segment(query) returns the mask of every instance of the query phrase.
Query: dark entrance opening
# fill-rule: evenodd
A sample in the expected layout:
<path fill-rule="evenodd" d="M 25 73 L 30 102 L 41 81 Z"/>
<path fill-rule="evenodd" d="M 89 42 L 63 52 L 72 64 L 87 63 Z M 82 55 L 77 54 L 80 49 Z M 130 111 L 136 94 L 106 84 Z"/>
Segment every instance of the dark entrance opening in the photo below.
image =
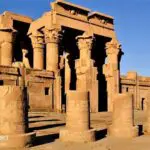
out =
<path fill-rule="evenodd" d="M 107 111 L 107 85 L 106 81 L 105 76 L 103 73 L 103 66 L 105 63 L 106 58 L 105 45 L 107 41 L 108 43 L 111 39 L 106 37 L 95 35 L 95 40 L 93 48 L 91 53 L 92 57 L 92 58 L 95 62 L 94 66 L 97 67 L 98 73 L 97 77 L 98 81 L 98 88 L 99 106 L 99 111 Z M 71 69 L 71 77 L 70 86 L 70 90 L 75 90 L 76 88 L 76 79 L 75 64 L 75 60 L 79 58 L 79 51 L 77 45 L 76 37 L 83 34 L 83 31 L 81 31 L 65 27 L 63 27 L 64 32 L 63 35 L 61 51 L 61 55 L 65 52 L 69 53 L 69 65 Z M 65 104 L 66 104 L 66 96 L 64 91 L 65 83 L 64 71 L 61 71 L 61 75 L 63 79 L 63 82 L 62 86 L 63 90 L 62 95 L 62 103 Z"/>
<path fill-rule="evenodd" d="M 33 53 L 31 41 L 29 37 L 28 38 L 27 34 L 30 24 L 22 22 L 15 20 L 13 22 L 13 28 L 17 31 L 16 36 L 16 37 L 13 49 L 14 49 L 13 58 L 15 59 L 12 61 L 22 61 L 22 50 L 23 48 L 28 50 L 28 56 L 31 67 L 33 66 Z"/>
<path fill-rule="evenodd" d="M 94 47 L 92 51 L 92 59 L 96 60 L 95 61 L 95 66 L 97 67 L 98 71 L 98 77 L 97 75 L 98 83 L 98 90 L 99 96 L 98 94 L 99 100 L 99 111 L 107 111 L 107 84 L 105 76 L 103 73 L 103 65 L 105 64 L 106 56 L 105 45 L 107 41 L 108 43 L 111 39 L 106 37 L 95 35 L 95 42 Z"/>

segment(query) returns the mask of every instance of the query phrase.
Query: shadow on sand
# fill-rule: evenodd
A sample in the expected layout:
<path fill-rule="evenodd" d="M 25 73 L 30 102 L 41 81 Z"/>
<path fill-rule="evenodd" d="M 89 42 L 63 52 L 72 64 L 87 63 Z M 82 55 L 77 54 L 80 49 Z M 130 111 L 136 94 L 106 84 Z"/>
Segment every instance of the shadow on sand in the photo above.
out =
<path fill-rule="evenodd" d="M 53 142 L 57 139 L 59 138 L 59 134 L 51 134 L 49 135 L 45 135 L 36 137 L 33 143 L 33 146 L 36 146 L 49 143 Z"/>
<path fill-rule="evenodd" d="M 106 137 L 107 135 L 107 129 L 103 129 L 103 130 L 96 131 L 96 140 L 100 140 Z"/>
<path fill-rule="evenodd" d="M 43 120 L 32 120 L 30 121 L 29 119 L 29 123 L 44 122 L 55 121 L 61 121 L 58 119 L 53 119 L 45 120 L 47 119 Z"/>

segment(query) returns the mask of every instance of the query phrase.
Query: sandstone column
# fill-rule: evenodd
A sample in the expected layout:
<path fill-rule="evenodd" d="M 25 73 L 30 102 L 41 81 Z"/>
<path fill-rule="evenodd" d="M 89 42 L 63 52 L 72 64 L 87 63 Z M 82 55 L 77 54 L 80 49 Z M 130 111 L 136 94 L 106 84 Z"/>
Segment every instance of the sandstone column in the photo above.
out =
<path fill-rule="evenodd" d="M 137 136 L 138 132 L 138 130 L 136 126 L 133 126 L 133 95 L 128 93 L 123 93 L 125 94 L 115 94 L 113 97 L 113 109 L 112 120 L 112 124 L 108 129 L 108 135 L 115 137 L 118 137 L 129 138 Z"/>
<path fill-rule="evenodd" d="M 41 33 L 37 31 L 37 32 L 32 34 L 30 37 L 32 42 L 33 50 L 33 68 L 38 69 L 42 69 L 40 70 L 44 69 L 44 35 Z"/>
<path fill-rule="evenodd" d="M 89 91 L 90 95 L 90 101 L 91 109 L 90 107 L 91 112 L 98 112 L 98 87 L 97 74 L 97 69 L 98 68 L 94 67 L 94 60 L 91 59 L 91 51 L 93 46 L 93 42 L 94 38 L 93 35 L 89 35 L 89 34 L 85 32 L 82 36 L 79 36 L 75 39 L 77 39 L 77 43 L 79 50 L 80 55 L 79 59 L 77 59 L 75 63 L 77 79 L 77 90 L 82 91 Z"/>
<path fill-rule="evenodd" d="M 120 63 L 119 65 L 121 57 L 121 56 L 123 53 L 121 50 L 121 46 L 117 40 L 116 39 L 112 39 L 110 42 L 106 43 L 106 51 L 107 59 L 107 63 L 103 65 L 103 72 L 105 75 L 107 83 L 107 91 L 108 107 L 108 111 L 113 111 L 113 96 L 115 93 L 119 93 L 120 91 Z"/>
<path fill-rule="evenodd" d="M 0 29 L 0 47 L 1 53 L 0 51 L 1 55 L 1 65 L 10 66 L 12 65 L 13 55 L 13 44 L 15 37 L 15 31 L 11 29 Z"/>
<path fill-rule="evenodd" d="M 72 142 L 87 142 L 94 141 L 95 139 L 95 132 L 94 130 L 90 130 L 90 116 L 89 107 L 88 92 L 70 91 L 68 91 L 67 94 L 67 104 L 66 121 L 66 128 L 61 130 L 60 133 L 60 140 L 67 142 L 69 141 Z"/>
<path fill-rule="evenodd" d="M 59 75 L 55 77 L 54 84 L 54 109 L 55 111 L 60 113 L 62 110 L 62 104 L 61 91 L 62 87 L 61 89 L 61 84 L 62 80 L 61 79 L 61 75 L 60 77 Z"/>
<path fill-rule="evenodd" d="M 54 108 L 56 112 L 61 112 L 62 103 L 61 96 L 61 76 L 59 74 L 59 45 L 61 38 L 62 37 L 60 33 L 61 29 L 59 28 L 54 28 L 50 29 L 45 29 L 44 33 L 45 33 L 46 50 L 46 70 L 51 71 L 53 71 L 55 76 L 54 87 L 54 96 L 55 94 L 54 101 Z"/>
<path fill-rule="evenodd" d="M 17 86 L 0 86 L 0 110 L 0 136 L 2 140 L 0 142 L 0 147 L 4 149 L 7 148 L 21 148 L 30 146 L 32 139 L 35 135 L 35 133 L 28 133 L 28 125 L 26 113 L 27 109 L 26 110 L 27 105 L 25 101 L 24 100 L 23 90 L 21 87 Z"/>
<path fill-rule="evenodd" d="M 150 135 L 150 91 L 147 96 L 146 109 L 146 114 L 145 112 L 146 116 L 146 121 L 144 125 L 144 134 L 149 135 Z"/>
<path fill-rule="evenodd" d="M 85 90 L 83 91 L 89 90 L 88 87 L 88 80 L 86 79 L 87 77 L 87 72 L 89 71 L 90 67 L 93 62 L 93 60 L 91 60 L 91 52 L 93 44 L 93 37 L 92 35 L 88 35 L 88 33 L 84 33 L 83 35 L 79 36 L 76 37 L 77 41 L 77 45 L 79 49 L 79 59 L 76 60 L 75 64 L 77 76 L 77 90 Z M 89 73 L 89 78 L 91 78 L 91 76 Z"/>
<path fill-rule="evenodd" d="M 45 34 L 46 50 L 46 70 L 53 71 L 55 72 L 58 71 L 58 65 L 59 61 L 58 63 L 59 53 L 59 43 L 61 38 L 60 29 L 56 28 L 52 28 L 54 29 L 45 29 Z"/>

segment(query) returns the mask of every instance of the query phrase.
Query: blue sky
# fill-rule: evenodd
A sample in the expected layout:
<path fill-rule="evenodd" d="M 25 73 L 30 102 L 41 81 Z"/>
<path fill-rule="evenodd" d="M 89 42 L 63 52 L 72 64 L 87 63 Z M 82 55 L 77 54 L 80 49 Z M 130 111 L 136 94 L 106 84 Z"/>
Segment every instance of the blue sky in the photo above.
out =
<path fill-rule="evenodd" d="M 141 75 L 150 76 L 150 35 L 150 0 L 94 0 L 67 0 L 73 3 L 81 5 L 89 8 L 95 11 L 99 11 L 108 14 L 115 17 L 115 28 L 117 35 L 118 39 L 122 45 L 122 49 L 125 53 L 123 57 L 122 56 L 121 67 L 121 73 L 124 74 L 128 71 L 136 71 Z M 34 19 L 39 17 L 45 12 L 50 10 L 50 0 L 0 0 L 0 13 L 1 13 L 6 10 L 12 11 L 16 13 L 23 14 L 31 17 Z"/>

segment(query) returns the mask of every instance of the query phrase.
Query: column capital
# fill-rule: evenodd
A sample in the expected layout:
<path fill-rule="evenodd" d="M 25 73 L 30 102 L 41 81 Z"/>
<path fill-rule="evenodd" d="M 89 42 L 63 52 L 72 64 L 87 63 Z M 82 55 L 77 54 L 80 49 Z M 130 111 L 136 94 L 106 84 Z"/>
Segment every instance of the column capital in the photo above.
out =
<path fill-rule="evenodd" d="M 59 28 L 53 28 L 49 29 L 45 28 L 44 30 L 45 36 L 45 42 L 48 43 L 57 43 L 58 44 L 62 38 L 61 29 Z"/>
<path fill-rule="evenodd" d="M 44 48 L 44 35 L 38 31 L 34 32 L 32 35 L 28 36 L 31 38 L 33 48 Z"/>
<path fill-rule="evenodd" d="M 83 35 L 79 36 L 76 37 L 77 43 L 79 50 L 84 50 L 82 49 L 91 50 L 92 49 L 94 38 L 94 36 L 89 34 L 86 32 L 84 32 Z"/>
<path fill-rule="evenodd" d="M 106 43 L 106 54 L 108 55 L 111 54 L 109 55 L 114 54 L 118 55 L 121 51 L 121 45 L 117 39 L 113 38 L 111 41 Z"/>

